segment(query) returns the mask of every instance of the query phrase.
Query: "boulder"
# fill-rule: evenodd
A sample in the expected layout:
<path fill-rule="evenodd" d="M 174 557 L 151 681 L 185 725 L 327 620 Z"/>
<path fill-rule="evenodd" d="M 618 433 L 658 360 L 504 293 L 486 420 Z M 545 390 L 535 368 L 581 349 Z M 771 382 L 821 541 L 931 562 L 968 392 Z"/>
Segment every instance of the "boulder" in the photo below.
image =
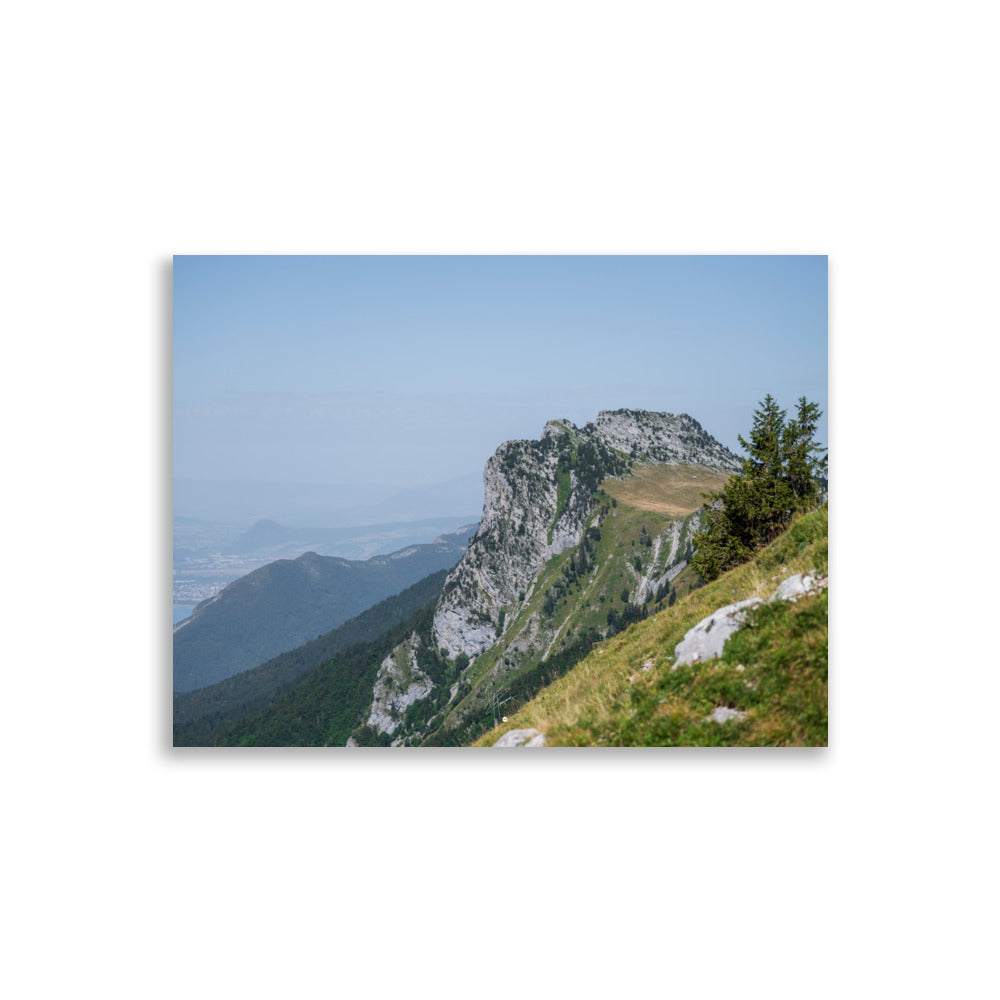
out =
<path fill-rule="evenodd" d="M 724 646 L 729 637 L 741 627 L 746 611 L 763 603 L 759 598 L 750 598 L 718 609 L 697 624 L 685 634 L 684 638 L 675 648 L 675 667 L 716 658 L 721 655 Z"/>
<path fill-rule="evenodd" d="M 547 745 L 545 735 L 536 729 L 519 729 L 511 730 L 501 736 L 493 746 L 501 748 L 522 747 L 530 748 L 535 747 L 543 747 Z"/>
<path fill-rule="evenodd" d="M 770 598 L 770 602 L 778 600 L 795 602 L 798 597 L 805 595 L 816 589 L 816 582 L 813 576 L 806 574 L 796 574 L 785 579 Z"/>

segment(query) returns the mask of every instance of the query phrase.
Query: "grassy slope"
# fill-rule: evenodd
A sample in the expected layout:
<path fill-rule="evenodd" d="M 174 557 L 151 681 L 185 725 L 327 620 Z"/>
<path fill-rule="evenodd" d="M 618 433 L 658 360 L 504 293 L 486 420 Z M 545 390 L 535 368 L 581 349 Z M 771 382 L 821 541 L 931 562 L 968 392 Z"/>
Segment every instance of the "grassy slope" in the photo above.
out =
<path fill-rule="evenodd" d="M 729 478 L 729 474 L 693 465 L 679 464 L 675 465 L 650 465 L 637 467 L 632 476 L 624 480 L 607 480 L 603 485 L 606 491 L 620 503 L 665 515 L 671 519 L 683 517 L 700 508 L 704 502 L 703 493 L 721 490 Z"/>
<path fill-rule="evenodd" d="M 302 646 L 274 658 L 266 663 L 204 688 L 189 692 L 174 692 L 174 746 L 207 746 L 237 721 L 265 710 L 278 695 L 286 691 L 304 676 L 344 650 L 362 643 L 375 641 L 392 627 L 421 610 L 439 596 L 449 570 L 440 570 L 399 593 L 382 601 L 330 632 Z"/>
<path fill-rule="evenodd" d="M 491 746 L 505 730 L 532 727 L 545 732 L 550 745 L 826 745 L 827 738 L 827 593 L 788 605 L 767 607 L 729 644 L 721 661 L 670 670 L 674 648 L 692 626 L 721 606 L 756 595 L 766 601 L 780 581 L 794 573 L 809 570 L 826 573 L 828 556 L 827 512 L 825 508 L 796 520 L 787 532 L 749 562 L 679 600 L 676 605 L 598 645 L 590 655 L 510 717 L 508 722 L 485 734 L 475 745 Z M 747 718 L 720 724 L 703 720 L 719 704 L 746 710 Z"/>
<path fill-rule="evenodd" d="M 601 540 L 593 542 L 593 567 L 569 586 L 556 602 L 552 614 L 543 616 L 546 625 L 557 629 L 554 641 L 527 655 L 509 656 L 508 646 L 530 625 L 530 618 L 542 608 L 547 593 L 559 580 L 578 551 L 576 546 L 548 561 L 522 606 L 512 608 L 501 641 L 480 656 L 467 672 L 465 681 L 473 689 L 448 713 L 452 719 L 460 717 L 470 720 L 488 713 L 488 697 L 478 688 L 482 681 L 493 673 L 509 673 L 499 691 L 502 698 L 509 683 L 516 682 L 517 676 L 538 666 L 546 654 L 558 654 L 580 636 L 591 631 L 600 632 L 607 628 L 609 611 L 624 612 L 627 603 L 621 597 L 623 590 L 633 591 L 639 579 L 633 560 L 639 556 L 645 573 L 650 574 L 651 549 L 641 544 L 643 528 L 651 537 L 659 534 L 675 519 L 660 513 L 619 504 L 612 509 L 609 501 L 606 515 L 600 523 Z M 664 546 L 651 575 L 662 572 L 668 549 Z M 683 552 L 686 536 L 680 548 Z"/>

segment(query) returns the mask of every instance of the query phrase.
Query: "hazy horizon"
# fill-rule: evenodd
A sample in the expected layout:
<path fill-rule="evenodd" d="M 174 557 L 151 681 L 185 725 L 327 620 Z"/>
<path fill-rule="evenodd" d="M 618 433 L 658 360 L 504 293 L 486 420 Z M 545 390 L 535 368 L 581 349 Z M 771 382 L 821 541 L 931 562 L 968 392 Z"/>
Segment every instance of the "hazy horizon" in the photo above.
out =
<path fill-rule="evenodd" d="M 827 258 L 823 256 L 178 256 L 174 258 L 174 478 L 180 482 L 299 485 L 351 492 L 356 506 L 376 497 L 480 477 L 489 455 L 506 439 L 537 438 L 548 420 L 562 417 L 582 426 L 603 410 L 625 408 L 687 413 L 737 455 L 758 401 L 769 392 L 789 411 L 803 394 L 824 410 L 818 437 L 827 444 Z"/>

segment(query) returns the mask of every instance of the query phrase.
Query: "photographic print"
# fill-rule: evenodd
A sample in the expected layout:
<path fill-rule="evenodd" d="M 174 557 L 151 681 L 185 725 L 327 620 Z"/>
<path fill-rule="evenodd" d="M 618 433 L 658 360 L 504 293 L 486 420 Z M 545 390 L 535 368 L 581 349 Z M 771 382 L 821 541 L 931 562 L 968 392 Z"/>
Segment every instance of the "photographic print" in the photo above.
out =
<path fill-rule="evenodd" d="M 817 255 L 413 255 L 211 256 L 173 257 L 173 733 L 175 746 L 467 747 L 826 746 L 828 543 L 827 257 Z"/>

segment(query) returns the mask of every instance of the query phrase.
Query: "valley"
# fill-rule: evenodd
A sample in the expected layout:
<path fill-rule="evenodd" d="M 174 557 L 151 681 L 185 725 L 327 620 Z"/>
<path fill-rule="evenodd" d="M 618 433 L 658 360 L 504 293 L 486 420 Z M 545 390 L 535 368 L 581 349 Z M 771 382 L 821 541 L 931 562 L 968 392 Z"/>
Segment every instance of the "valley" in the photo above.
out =
<path fill-rule="evenodd" d="M 267 519 L 245 526 L 175 516 L 173 530 L 173 600 L 176 605 L 195 605 L 216 595 L 228 584 L 278 559 L 294 559 L 308 551 L 351 560 L 364 560 L 412 545 L 425 544 L 476 520 L 478 513 L 465 516 L 445 516 L 416 520 L 344 526 L 334 522 L 325 526 L 288 526 Z"/>

